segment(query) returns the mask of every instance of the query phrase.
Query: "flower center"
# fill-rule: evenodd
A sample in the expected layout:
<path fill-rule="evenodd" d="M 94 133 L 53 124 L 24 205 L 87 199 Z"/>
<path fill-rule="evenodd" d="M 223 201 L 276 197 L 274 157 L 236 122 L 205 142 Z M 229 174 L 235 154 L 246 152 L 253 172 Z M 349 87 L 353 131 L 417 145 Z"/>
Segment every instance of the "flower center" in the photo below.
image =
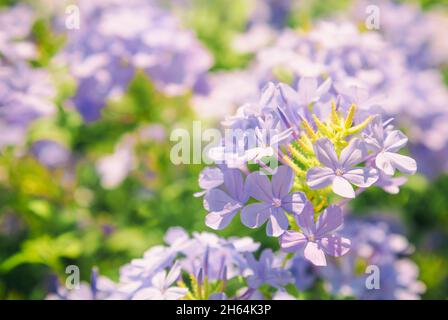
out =
<path fill-rule="evenodd" d="M 308 241 L 312 242 L 316 242 L 314 241 L 316 240 L 314 235 L 310 235 L 307 237 Z"/>
<path fill-rule="evenodd" d="M 273 206 L 278 208 L 279 207 L 282 205 L 281 199 L 275 198 L 273 200 Z"/>
<path fill-rule="evenodd" d="M 337 170 L 336 168 L 335 174 L 338 176 L 342 176 L 344 172 L 343 171 L 343 170 L 338 168 Z"/>

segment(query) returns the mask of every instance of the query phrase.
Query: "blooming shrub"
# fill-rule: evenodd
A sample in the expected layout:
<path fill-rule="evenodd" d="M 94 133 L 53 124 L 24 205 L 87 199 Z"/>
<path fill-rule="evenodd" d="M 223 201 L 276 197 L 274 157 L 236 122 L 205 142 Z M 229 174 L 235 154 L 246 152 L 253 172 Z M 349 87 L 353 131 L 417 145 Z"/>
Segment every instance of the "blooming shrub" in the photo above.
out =
<path fill-rule="evenodd" d="M 369 187 L 378 186 L 393 192 L 404 182 L 398 177 L 394 177 L 397 171 L 406 174 L 415 174 L 417 167 L 415 160 L 397 152 L 407 144 L 407 137 L 400 131 L 393 128 L 389 121 L 384 122 L 379 114 L 364 112 L 364 118 L 357 118 L 357 104 L 351 104 L 346 114 L 340 111 L 348 108 L 335 102 L 321 102 L 321 97 L 326 94 L 331 80 L 326 80 L 317 90 L 317 80 L 306 78 L 299 81 L 299 92 L 284 84 L 268 84 L 262 95 L 258 104 L 241 106 L 244 110 L 232 118 L 231 130 L 254 130 L 257 140 L 256 146 L 240 145 L 251 139 L 224 140 L 223 145 L 210 150 L 211 157 L 219 163 L 218 169 L 206 169 L 214 174 L 201 176 L 199 183 L 208 186 L 204 196 L 204 206 L 209 212 L 206 218 L 206 225 L 217 230 L 225 228 L 239 212 L 242 224 L 250 228 L 258 228 L 266 223 L 267 236 L 279 237 L 281 248 L 288 252 L 304 250 L 304 257 L 316 265 L 326 266 L 326 255 L 343 257 L 350 249 L 350 240 L 333 233 L 343 225 L 342 206 Z M 280 166 L 273 168 L 266 165 L 273 157 Z M 252 163 L 258 168 L 251 170 L 247 167 Z"/>
<path fill-rule="evenodd" d="M 137 300 L 443 299 L 447 296 L 448 262 L 448 209 L 447 71 L 446 10 L 439 0 L 411 4 L 400 1 L 186 0 L 159 1 L 155 0 L 39 1 L 20 3 L 0 0 L 0 299 Z"/>

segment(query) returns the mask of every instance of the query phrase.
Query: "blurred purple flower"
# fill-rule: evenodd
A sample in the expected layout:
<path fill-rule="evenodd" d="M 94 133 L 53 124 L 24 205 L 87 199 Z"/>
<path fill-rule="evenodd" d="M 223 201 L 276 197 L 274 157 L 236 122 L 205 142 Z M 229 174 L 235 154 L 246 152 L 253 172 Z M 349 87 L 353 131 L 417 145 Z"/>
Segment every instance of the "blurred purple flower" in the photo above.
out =
<path fill-rule="evenodd" d="M 68 149 L 59 143 L 55 141 L 49 140 L 38 140 L 32 145 L 31 150 L 38 160 L 42 164 L 51 168 L 64 166 L 64 165 L 68 164 L 71 155 Z"/>
<path fill-rule="evenodd" d="M 86 122 L 99 119 L 101 110 L 109 100 L 123 94 L 138 69 L 144 71 L 159 90 L 168 95 L 180 95 L 194 89 L 212 63 L 212 58 L 196 38 L 192 32 L 181 29 L 175 18 L 152 2 L 135 0 L 125 4 L 117 2 L 109 3 L 82 1 L 78 4 L 82 13 L 81 29 L 67 34 L 68 40 L 63 52 L 57 57 L 58 61 L 68 66 L 72 74 L 79 82 L 76 94 L 73 101 Z"/>
<path fill-rule="evenodd" d="M 151 283 L 151 287 L 141 289 L 137 291 L 134 295 L 132 299 L 135 300 L 177 300 L 181 298 L 187 294 L 188 289 L 174 286 L 171 286 L 177 281 L 181 274 L 181 266 L 176 262 L 171 268 L 168 273 L 164 270 L 157 273 L 152 279 Z"/>
<path fill-rule="evenodd" d="M 286 270 L 281 267 L 281 262 L 274 255 L 271 249 L 265 249 L 261 254 L 259 260 L 257 261 L 252 254 L 247 254 L 246 258 L 248 262 L 248 267 L 250 270 L 250 275 L 247 276 L 247 283 L 249 288 L 253 289 L 257 289 L 264 284 L 268 284 L 273 287 L 277 288 L 282 287 L 291 282 L 291 276 Z"/>

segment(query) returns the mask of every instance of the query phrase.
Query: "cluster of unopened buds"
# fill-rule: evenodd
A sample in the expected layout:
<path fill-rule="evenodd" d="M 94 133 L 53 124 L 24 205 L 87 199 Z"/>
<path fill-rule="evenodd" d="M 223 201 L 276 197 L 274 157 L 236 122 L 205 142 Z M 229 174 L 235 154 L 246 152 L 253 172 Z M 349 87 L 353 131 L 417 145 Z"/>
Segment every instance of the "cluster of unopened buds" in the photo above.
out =
<path fill-rule="evenodd" d="M 336 233 L 343 226 L 343 208 L 345 204 L 369 187 L 378 186 L 390 193 L 397 193 L 406 180 L 404 175 L 396 176 L 397 172 L 407 175 L 416 173 L 417 167 L 415 160 L 398 152 L 407 144 L 407 136 L 392 126 L 393 119 L 384 120 L 380 114 L 358 109 L 357 105 L 332 94 L 331 80 L 327 79 L 318 86 L 318 79 L 302 78 L 298 83 L 298 91 L 283 83 L 275 84 L 269 83 L 265 88 L 258 104 L 241 106 L 235 116 L 226 119 L 225 123 L 231 132 L 242 132 L 244 134 L 226 135 L 221 145 L 211 149 L 209 155 L 218 166 L 205 168 L 199 177 L 199 184 L 204 190 L 196 195 L 204 195 L 204 206 L 207 211 L 206 223 L 211 229 L 219 230 L 227 227 L 235 216 L 240 214 L 242 224 L 250 228 L 260 228 L 266 223 L 267 236 L 278 237 L 282 250 L 289 252 L 299 252 L 316 266 L 326 266 L 326 255 L 337 257 L 344 255 L 350 250 L 351 240 L 340 236 Z M 250 139 L 248 132 L 253 133 L 255 138 Z"/>

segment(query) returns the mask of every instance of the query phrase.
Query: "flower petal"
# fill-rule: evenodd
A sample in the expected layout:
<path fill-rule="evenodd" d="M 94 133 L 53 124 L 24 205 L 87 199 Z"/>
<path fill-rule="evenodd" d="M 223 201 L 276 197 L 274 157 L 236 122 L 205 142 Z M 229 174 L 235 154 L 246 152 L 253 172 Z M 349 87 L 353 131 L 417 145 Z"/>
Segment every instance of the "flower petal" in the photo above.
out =
<path fill-rule="evenodd" d="M 242 206 L 240 203 L 228 203 L 221 211 L 217 211 L 211 212 L 206 216 L 206 225 L 211 228 L 215 230 L 220 230 L 225 228 L 231 222 Z"/>
<path fill-rule="evenodd" d="M 324 251 L 320 249 L 318 244 L 314 242 L 308 242 L 307 246 L 305 248 L 304 253 L 304 257 L 312 263 L 317 266 L 325 266 L 327 265 Z"/>
<path fill-rule="evenodd" d="M 396 153 L 388 153 L 388 155 L 387 155 L 390 160 L 392 167 L 393 167 L 403 173 L 408 174 L 414 174 L 417 170 L 417 164 L 415 160 L 413 158 Z"/>
<path fill-rule="evenodd" d="M 257 228 L 264 224 L 269 217 L 271 213 L 271 205 L 263 203 L 254 203 L 248 205 L 244 207 L 241 213 L 241 220 L 244 225 L 250 228 Z"/>
<path fill-rule="evenodd" d="M 386 153 L 387 152 L 382 152 L 378 154 L 375 159 L 375 163 L 376 167 L 387 175 L 391 176 L 394 175 L 395 171 L 395 170 L 392 165 L 390 159 Z"/>
<path fill-rule="evenodd" d="M 363 168 L 355 168 L 350 170 L 343 174 L 343 177 L 351 183 L 359 187 L 363 187 L 364 188 L 368 187 L 372 185 L 379 179 L 378 172 L 375 168 L 361 167 Z"/>
<path fill-rule="evenodd" d="M 396 152 L 402 148 L 407 144 L 408 140 L 408 138 L 399 130 L 393 130 L 395 131 L 388 132 L 386 137 L 384 141 L 384 150 L 390 152 Z"/>
<path fill-rule="evenodd" d="M 356 138 L 351 141 L 347 147 L 342 150 L 340 157 L 340 163 L 344 171 L 349 169 L 363 161 L 366 155 L 367 155 L 367 151 L 364 144 L 362 140 Z"/>
<path fill-rule="evenodd" d="M 238 169 L 228 169 L 224 171 L 224 183 L 226 187 L 229 194 L 235 199 L 244 204 L 248 200 L 248 196 L 244 187 L 244 182 L 241 171 Z"/>
<path fill-rule="evenodd" d="M 299 79 L 298 90 L 299 100 L 301 104 L 307 105 L 314 101 L 318 85 L 317 79 L 313 77 L 301 77 L 300 81 Z"/>
<path fill-rule="evenodd" d="M 272 187 L 269 178 L 265 175 L 258 172 L 253 172 L 247 176 L 246 182 L 247 186 L 247 191 L 250 196 L 260 201 L 271 203 L 274 197 L 272 193 Z"/>
<path fill-rule="evenodd" d="M 340 207 L 335 205 L 333 205 L 324 210 L 324 211 L 319 217 L 316 226 L 317 231 L 316 232 L 316 237 L 320 238 L 338 229 L 342 225 L 343 221 L 343 215 L 342 211 Z"/>
<path fill-rule="evenodd" d="M 332 256 L 339 257 L 344 255 L 349 252 L 351 246 L 351 242 L 349 239 L 335 235 L 332 235 L 328 237 L 325 237 L 319 240 L 319 243 L 323 249 L 327 254 Z"/>
<path fill-rule="evenodd" d="M 266 232 L 267 230 L 267 235 L 270 236 L 277 237 L 284 233 L 284 231 L 288 229 L 289 223 L 286 214 L 284 213 L 282 209 L 276 208 L 277 209 L 273 209 L 268 222 Z"/>
<path fill-rule="evenodd" d="M 280 237 L 280 245 L 282 250 L 288 252 L 295 252 L 303 248 L 308 241 L 305 235 L 302 233 L 295 231 L 285 231 Z"/>
<path fill-rule="evenodd" d="M 314 210 L 313 206 L 311 202 L 307 201 L 301 213 L 300 214 L 296 214 L 295 217 L 296 222 L 302 230 L 304 234 L 308 236 L 313 235 L 315 235 L 316 231 L 316 226 L 314 220 Z"/>
<path fill-rule="evenodd" d="M 355 193 L 353 188 L 349 182 L 344 178 L 339 176 L 335 176 L 333 182 L 332 188 L 334 193 L 346 198 L 355 198 Z"/>
<path fill-rule="evenodd" d="M 188 289 L 180 287 L 171 287 L 166 290 L 164 294 L 164 300 L 178 300 L 183 297 L 188 293 Z"/>
<path fill-rule="evenodd" d="M 316 156 L 320 163 L 327 167 L 331 168 L 335 170 L 338 167 L 339 163 L 338 158 L 334 149 L 334 147 L 330 140 L 326 138 L 321 138 L 316 141 L 313 146 Z"/>
<path fill-rule="evenodd" d="M 304 193 L 300 192 L 294 192 L 281 199 L 282 203 L 282 208 L 286 211 L 290 213 L 299 214 L 301 213 L 304 207 L 307 200 L 307 199 Z"/>
<path fill-rule="evenodd" d="M 173 284 L 179 277 L 181 273 L 181 266 L 179 262 L 177 261 L 176 261 L 168 273 L 165 280 L 165 286 L 167 287 Z"/>
<path fill-rule="evenodd" d="M 138 291 L 132 296 L 132 300 L 163 300 L 163 295 L 159 289 L 153 288 L 149 287 L 151 288 L 145 288 Z"/>
<path fill-rule="evenodd" d="M 222 211 L 226 204 L 231 203 L 235 203 L 235 200 L 231 198 L 228 194 L 223 191 L 219 189 L 212 189 L 205 195 L 204 200 L 204 206 L 206 210 L 211 211 Z"/>
<path fill-rule="evenodd" d="M 415 160 L 407 156 L 402 155 L 395 153 L 387 152 L 383 152 L 378 154 L 375 161 L 376 166 L 381 170 L 388 175 L 392 175 L 395 173 L 395 169 L 397 169 L 401 172 L 407 174 L 414 174 L 417 170 L 417 165 Z"/>
<path fill-rule="evenodd" d="M 294 180 L 294 176 L 293 172 L 291 168 L 287 166 L 278 166 L 276 173 L 272 177 L 272 192 L 275 198 L 281 199 L 288 194 L 292 187 Z"/>
<path fill-rule="evenodd" d="M 328 186 L 332 183 L 335 176 L 334 171 L 333 169 L 325 167 L 315 167 L 310 169 L 309 169 L 307 173 L 307 182 L 308 186 L 312 189 L 320 189 Z"/>
<path fill-rule="evenodd" d="M 207 190 L 215 188 L 219 186 L 223 183 L 223 174 L 222 172 L 219 168 L 215 167 L 205 167 L 201 172 L 199 176 L 198 183 L 201 189 L 203 189 Z"/>

